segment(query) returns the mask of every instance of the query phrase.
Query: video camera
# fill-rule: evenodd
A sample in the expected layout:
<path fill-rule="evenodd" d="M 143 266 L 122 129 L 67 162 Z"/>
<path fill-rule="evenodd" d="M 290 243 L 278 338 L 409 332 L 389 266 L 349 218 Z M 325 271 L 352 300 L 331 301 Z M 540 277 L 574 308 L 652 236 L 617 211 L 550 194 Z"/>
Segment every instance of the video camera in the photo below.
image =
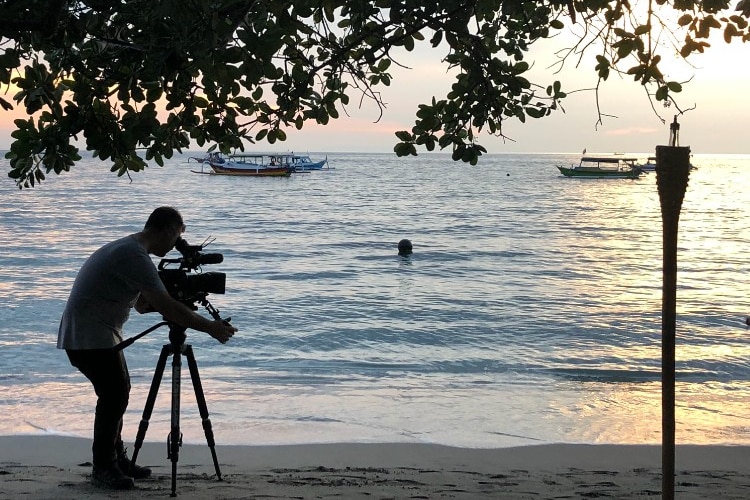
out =
<path fill-rule="evenodd" d="M 205 272 L 194 274 L 189 274 L 206 264 L 215 264 L 223 262 L 223 255 L 219 253 L 201 253 L 204 247 L 210 244 L 213 240 L 204 243 L 200 245 L 191 245 L 179 236 L 174 248 L 182 254 L 181 258 L 172 259 L 162 258 L 158 266 L 158 273 L 169 293 L 173 298 L 195 309 L 195 302 L 205 303 L 208 293 L 225 294 L 226 273 L 214 272 Z M 180 264 L 178 269 L 166 269 L 167 264 Z"/>

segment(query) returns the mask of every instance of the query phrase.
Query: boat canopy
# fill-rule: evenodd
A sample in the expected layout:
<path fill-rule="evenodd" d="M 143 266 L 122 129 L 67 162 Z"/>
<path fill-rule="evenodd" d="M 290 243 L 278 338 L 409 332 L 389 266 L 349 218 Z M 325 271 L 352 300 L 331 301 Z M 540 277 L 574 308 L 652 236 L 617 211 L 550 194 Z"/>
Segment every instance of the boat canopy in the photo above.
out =
<path fill-rule="evenodd" d="M 623 157 L 599 157 L 585 156 L 581 158 L 581 162 L 591 162 L 610 163 L 629 162 L 633 162 L 638 160 L 637 158 Z"/>

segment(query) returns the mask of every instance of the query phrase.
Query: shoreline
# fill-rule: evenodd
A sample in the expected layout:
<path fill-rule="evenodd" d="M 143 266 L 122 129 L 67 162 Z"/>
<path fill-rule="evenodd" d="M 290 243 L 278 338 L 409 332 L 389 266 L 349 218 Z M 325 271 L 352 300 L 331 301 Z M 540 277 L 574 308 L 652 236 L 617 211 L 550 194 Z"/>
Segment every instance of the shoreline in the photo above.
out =
<path fill-rule="evenodd" d="M 462 499 L 501 498 L 518 499 L 606 497 L 623 499 L 661 496 L 661 447 L 652 445 L 543 444 L 510 448 L 480 449 L 416 443 L 342 443 L 262 446 L 219 445 L 215 448 L 223 480 L 218 481 L 208 445 L 184 444 L 177 462 L 176 491 L 178 497 L 189 500 L 198 499 L 282 498 L 307 499 L 335 497 L 349 499 L 458 498 Z M 89 483 L 91 440 L 82 438 L 58 436 L 0 436 L 0 499 L 32 499 L 165 498 L 171 494 L 171 462 L 166 458 L 166 443 L 145 442 L 138 456 L 138 463 L 153 468 L 153 478 L 137 481 L 135 490 L 115 492 L 98 489 Z M 750 446 L 678 445 L 676 453 L 676 495 L 681 499 L 740 499 L 750 497 Z M 133 456 L 132 442 L 125 444 Z"/>

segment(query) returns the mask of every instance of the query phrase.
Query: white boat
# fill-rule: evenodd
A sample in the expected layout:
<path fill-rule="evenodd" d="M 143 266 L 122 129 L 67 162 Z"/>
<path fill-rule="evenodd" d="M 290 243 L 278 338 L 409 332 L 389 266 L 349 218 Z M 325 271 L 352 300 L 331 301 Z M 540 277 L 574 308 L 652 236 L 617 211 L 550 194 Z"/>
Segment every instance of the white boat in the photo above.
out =
<path fill-rule="evenodd" d="M 287 166 L 293 168 L 295 172 L 300 172 L 323 169 L 324 167 L 328 168 L 327 155 L 324 160 L 317 161 L 313 161 L 309 155 L 299 155 L 292 153 L 289 154 L 280 154 L 270 155 L 271 164 Z"/>
<path fill-rule="evenodd" d="M 656 167 L 656 157 L 652 156 L 650 156 L 645 163 L 639 165 L 639 168 L 644 171 L 655 171 Z"/>
<path fill-rule="evenodd" d="M 208 165 L 212 162 L 217 163 L 222 163 L 227 160 L 218 152 L 210 152 L 201 157 L 189 157 L 188 161 L 193 160 L 199 163 Z"/>
<path fill-rule="evenodd" d="M 645 172 L 654 171 L 656 170 L 656 156 L 650 156 L 645 163 L 639 165 L 639 168 Z M 691 164 L 690 166 L 690 170 L 694 170 L 697 168 Z"/>

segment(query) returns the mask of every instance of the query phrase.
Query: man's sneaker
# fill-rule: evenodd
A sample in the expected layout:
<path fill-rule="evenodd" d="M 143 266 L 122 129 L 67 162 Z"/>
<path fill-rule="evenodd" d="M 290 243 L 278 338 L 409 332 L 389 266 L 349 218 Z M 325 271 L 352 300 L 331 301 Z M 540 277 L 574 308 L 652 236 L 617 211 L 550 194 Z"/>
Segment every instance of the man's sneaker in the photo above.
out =
<path fill-rule="evenodd" d="M 107 467 L 94 467 L 92 474 L 92 483 L 102 488 L 120 490 L 130 489 L 134 487 L 134 483 L 133 478 L 129 477 L 123 473 L 117 465 L 114 463 Z"/>
<path fill-rule="evenodd" d="M 122 472 L 133 479 L 143 479 L 149 477 L 152 472 L 150 468 L 140 466 L 136 464 L 131 471 L 131 461 L 127 454 L 127 450 L 123 449 L 123 451 L 118 454 L 117 465 Z"/>

